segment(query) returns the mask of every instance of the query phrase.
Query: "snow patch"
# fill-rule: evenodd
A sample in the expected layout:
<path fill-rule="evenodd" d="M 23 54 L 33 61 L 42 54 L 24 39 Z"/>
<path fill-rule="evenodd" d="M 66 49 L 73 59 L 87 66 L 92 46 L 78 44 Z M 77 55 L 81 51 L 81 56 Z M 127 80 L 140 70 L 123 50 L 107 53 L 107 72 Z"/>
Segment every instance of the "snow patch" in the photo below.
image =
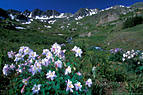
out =
<path fill-rule="evenodd" d="M 32 11 L 28 17 L 31 18 L 32 18 Z"/>
<path fill-rule="evenodd" d="M 45 16 L 37 16 L 33 19 L 46 20 L 56 18 L 66 18 L 68 17 L 64 14 L 66 13 L 61 13 L 60 15 L 56 16 L 53 15 L 48 17 L 49 16 L 43 15 Z M 32 16 L 32 12 L 29 16 L 30 19 Z M 70 15 L 70 17 L 71 17 L 71 16 Z"/>
<path fill-rule="evenodd" d="M 31 21 L 27 21 L 29 22 L 21 23 L 24 24 L 31 24 Z"/>
<path fill-rule="evenodd" d="M 58 34 L 59 36 L 63 36 L 63 34 Z"/>
<path fill-rule="evenodd" d="M 57 21 L 55 20 L 52 20 L 48 21 L 49 24 L 53 24 Z"/>
<path fill-rule="evenodd" d="M 21 24 L 32 24 L 30 23 L 34 20 L 33 19 L 29 19 L 29 21 L 24 23 Z"/>
<path fill-rule="evenodd" d="M 44 25 L 44 27 L 48 28 L 52 28 L 52 26 L 50 26 Z"/>
<path fill-rule="evenodd" d="M 98 10 L 96 9 L 90 9 L 90 11 L 88 15 L 91 16 L 98 13 Z"/>
<path fill-rule="evenodd" d="M 14 19 L 18 22 L 21 20 L 18 19 Z"/>
<path fill-rule="evenodd" d="M 17 29 L 22 29 L 22 30 L 27 28 L 21 27 L 14 27 Z"/>
<path fill-rule="evenodd" d="M 11 14 L 8 16 L 10 16 L 13 21 L 15 18 L 15 16 Z"/>
<path fill-rule="evenodd" d="M 65 13 L 62 13 L 58 16 L 55 16 L 55 18 L 65 18 L 68 17 L 63 14 Z"/>
<path fill-rule="evenodd" d="M 74 19 L 77 20 L 82 20 L 80 19 L 84 18 L 84 16 L 80 16 Z"/>

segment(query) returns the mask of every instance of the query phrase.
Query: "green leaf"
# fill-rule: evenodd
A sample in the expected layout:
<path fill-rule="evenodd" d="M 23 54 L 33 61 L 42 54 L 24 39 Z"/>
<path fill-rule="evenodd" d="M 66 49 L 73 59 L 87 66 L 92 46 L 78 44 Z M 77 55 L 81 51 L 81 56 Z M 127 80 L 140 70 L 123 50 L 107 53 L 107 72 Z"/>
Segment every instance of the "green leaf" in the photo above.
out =
<path fill-rule="evenodd" d="M 42 89 L 43 95 L 45 95 L 45 89 Z"/>

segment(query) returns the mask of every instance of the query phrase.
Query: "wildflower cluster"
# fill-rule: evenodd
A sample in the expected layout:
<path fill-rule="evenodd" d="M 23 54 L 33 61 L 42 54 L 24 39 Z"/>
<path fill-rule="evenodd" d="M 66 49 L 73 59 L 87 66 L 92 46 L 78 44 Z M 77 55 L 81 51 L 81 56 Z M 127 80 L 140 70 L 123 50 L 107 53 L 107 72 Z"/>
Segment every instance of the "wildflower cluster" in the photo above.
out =
<path fill-rule="evenodd" d="M 116 49 L 111 49 L 110 51 L 111 55 L 109 57 L 110 62 L 111 61 L 115 61 L 116 62 L 117 61 L 122 62 L 122 56 L 123 52 L 121 48 L 114 48 Z"/>
<path fill-rule="evenodd" d="M 129 51 L 127 51 L 127 52 L 123 54 L 123 58 L 122 59 L 123 61 L 131 59 L 137 56 L 138 54 L 138 52 L 133 50 Z"/>
<path fill-rule="evenodd" d="M 12 72 L 15 68 L 15 65 L 13 64 L 10 65 L 6 64 L 5 65 L 3 68 L 3 74 L 7 76 L 10 72 L 11 74 L 11 70 Z"/>
<path fill-rule="evenodd" d="M 65 61 L 65 54 L 66 50 L 62 50 L 62 48 L 59 44 L 55 43 L 56 44 L 53 44 L 50 50 L 48 49 L 43 49 L 43 51 L 41 55 L 39 55 L 31 49 L 28 47 L 24 46 L 20 47 L 19 51 L 17 53 L 13 52 L 12 51 L 8 53 L 9 58 L 10 58 L 14 59 L 15 65 L 12 64 L 12 65 L 5 64 L 4 68 L 3 66 L 3 74 L 7 76 L 8 75 L 12 72 L 10 71 L 13 70 L 15 71 L 17 76 L 16 76 L 15 80 L 18 81 L 18 80 L 22 82 L 18 85 L 23 85 L 23 87 L 19 86 L 20 90 L 21 88 L 21 93 L 26 93 L 26 91 L 30 91 L 26 89 L 29 88 L 31 89 L 31 93 L 35 94 L 36 93 L 48 93 L 52 94 L 55 93 L 60 94 L 79 93 L 77 94 L 86 93 L 84 92 L 89 90 L 92 84 L 92 80 L 90 79 L 86 80 L 88 81 L 83 81 L 85 80 L 80 72 L 75 69 L 77 63 L 72 63 L 68 62 L 68 65 Z M 71 50 L 75 52 L 75 56 L 78 57 L 78 56 L 81 57 L 82 51 L 79 47 L 76 46 Z M 64 90 L 65 92 L 62 91 Z"/>
<path fill-rule="evenodd" d="M 116 53 L 121 52 L 123 50 L 120 48 L 114 48 L 116 49 L 111 49 L 110 52 L 115 54 Z"/>
<path fill-rule="evenodd" d="M 75 54 L 77 58 L 79 56 L 80 58 L 82 53 L 83 53 L 81 49 L 79 47 L 75 46 L 74 47 L 72 50 L 73 52 L 74 50 L 76 54 Z"/>
<path fill-rule="evenodd" d="M 14 58 L 15 52 L 11 51 L 9 52 L 8 53 L 8 58 Z"/>
<path fill-rule="evenodd" d="M 128 51 L 124 53 L 122 57 L 122 61 L 129 64 L 129 68 L 130 67 L 136 71 L 137 72 L 142 72 L 143 70 L 143 52 L 138 50 L 137 51 L 133 50 L 129 51 Z"/>

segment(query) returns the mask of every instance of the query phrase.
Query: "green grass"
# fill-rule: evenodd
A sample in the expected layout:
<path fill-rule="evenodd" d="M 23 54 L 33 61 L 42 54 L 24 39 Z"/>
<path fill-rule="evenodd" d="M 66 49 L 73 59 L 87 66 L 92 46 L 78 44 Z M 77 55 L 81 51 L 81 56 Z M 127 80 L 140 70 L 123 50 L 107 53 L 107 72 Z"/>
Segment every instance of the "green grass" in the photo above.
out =
<path fill-rule="evenodd" d="M 142 30 L 143 25 L 142 23 L 142 25 L 138 25 L 134 27 L 122 30 L 121 31 L 112 33 L 107 37 L 106 42 L 106 43 L 110 43 L 110 45 L 105 44 L 109 47 L 107 48 L 118 48 L 116 47 L 121 48 L 128 50 L 126 49 L 142 49 L 143 45 L 142 46 L 143 42 L 143 38 L 142 40 L 143 34 L 143 28 Z"/>
<path fill-rule="evenodd" d="M 0 33 L 1 37 L 0 39 L 1 49 L 5 49 L 4 48 L 7 50 L 14 49 L 12 48 L 16 49 L 20 47 L 21 46 L 28 46 L 32 48 L 33 49 L 35 49 L 41 47 L 45 48 L 50 46 L 52 44 L 56 42 L 61 44 L 65 42 L 65 37 L 61 37 L 53 34 L 47 33 L 42 33 L 37 31 L 31 30 L 14 30 L 0 29 Z"/>

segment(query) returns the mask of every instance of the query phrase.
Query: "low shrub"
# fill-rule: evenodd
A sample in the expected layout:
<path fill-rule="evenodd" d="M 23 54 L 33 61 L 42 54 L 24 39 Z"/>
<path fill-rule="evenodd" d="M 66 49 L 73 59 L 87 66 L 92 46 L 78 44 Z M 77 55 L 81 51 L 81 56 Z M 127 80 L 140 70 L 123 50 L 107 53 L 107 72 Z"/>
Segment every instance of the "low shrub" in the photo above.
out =
<path fill-rule="evenodd" d="M 139 16 L 135 16 L 135 17 L 128 18 L 123 24 L 123 28 L 127 28 L 135 26 L 141 24 L 143 24 L 143 17 Z"/>

